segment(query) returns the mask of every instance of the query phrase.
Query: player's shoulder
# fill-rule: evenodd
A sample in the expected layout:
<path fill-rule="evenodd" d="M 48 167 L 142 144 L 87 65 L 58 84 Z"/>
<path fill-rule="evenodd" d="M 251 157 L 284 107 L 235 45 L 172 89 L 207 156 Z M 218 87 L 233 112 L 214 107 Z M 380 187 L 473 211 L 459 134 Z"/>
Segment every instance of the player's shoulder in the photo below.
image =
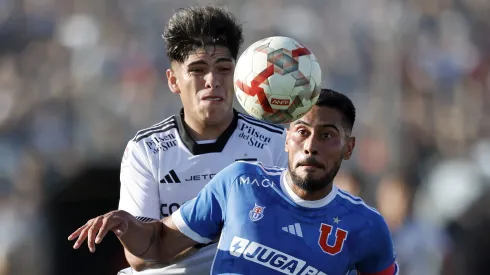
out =
<path fill-rule="evenodd" d="M 384 219 L 377 209 L 367 204 L 364 200 L 359 197 L 355 196 L 344 190 L 337 188 L 337 198 L 340 203 L 346 208 L 350 211 L 364 218 L 366 222 L 372 225 L 378 225 L 384 223 Z"/>
<path fill-rule="evenodd" d="M 279 138 L 286 134 L 286 128 L 281 125 L 277 124 L 273 124 L 265 121 L 260 120 L 249 115 L 239 112 L 238 113 L 238 123 L 239 123 L 238 127 L 244 127 L 240 125 L 245 125 L 252 128 L 256 128 L 257 130 L 272 134 L 273 137 L 277 137 Z"/>
<path fill-rule="evenodd" d="M 149 127 L 139 130 L 132 139 L 131 141 L 135 143 L 139 143 L 143 140 L 154 137 L 161 138 L 165 139 L 169 134 L 174 135 L 177 133 L 177 126 L 175 114 L 169 117 Z M 168 137 L 172 138 L 172 136 Z"/>

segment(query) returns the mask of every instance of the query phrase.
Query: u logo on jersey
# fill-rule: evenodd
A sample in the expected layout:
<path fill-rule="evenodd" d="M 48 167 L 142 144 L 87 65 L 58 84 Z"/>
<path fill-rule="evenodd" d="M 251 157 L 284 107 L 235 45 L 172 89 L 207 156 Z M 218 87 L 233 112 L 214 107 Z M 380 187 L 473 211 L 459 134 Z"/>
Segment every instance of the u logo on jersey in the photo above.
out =
<path fill-rule="evenodd" d="M 348 232 L 342 229 L 338 228 L 336 228 L 335 235 L 336 236 L 335 241 L 333 246 L 329 245 L 327 241 L 329 237 L 332 232 L 333 228 L 331 225 L 325 224 L 322 223 L 320 227 L 320 236 L 318 242 L 319 245 L 322 250 L 326 253 L 331 255 L 335 255 L 342 251 L 343 245 L 347 237 Z"/>
<path fill-rule="evenodd" d="M 263 218 L 264 214 L 263 214 L 265 207 L 260 206 L 256 204 L 252 210 L 250 210 L 249 215 L 250 219 L 254 222 L 259 220 Z"/>

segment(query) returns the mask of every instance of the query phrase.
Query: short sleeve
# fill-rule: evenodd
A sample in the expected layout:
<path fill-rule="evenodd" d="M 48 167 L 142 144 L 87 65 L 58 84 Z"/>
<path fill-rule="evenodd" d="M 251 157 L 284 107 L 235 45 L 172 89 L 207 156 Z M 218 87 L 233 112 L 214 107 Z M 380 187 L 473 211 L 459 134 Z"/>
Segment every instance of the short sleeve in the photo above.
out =
<path fill-rule="evenodd" d="M 356 264 L 356 268 L 360 274 L 367 274 L 394 275 L 398 273 L 398 268 L 395 262 L 396 257 L 390 232 L 387 225 L 382 216 L 377 215 L 371 227 L 366 228 L 366 229 L 360 237 L 358 249 L 360 259 Z"/>
<path fill-rule="evenodd" d="M 146 156 L 134 141 L 130 141 L 125 150 L 121 164 L 120 181 L 121 182 L 119 208 L 121 210 L 127 211 L 141 221 L 160 220 L 159 203 L 159 192 L 158 185 L 153 176 L 149 162 Z"/>
<path fill-rule="evenodd" d="M 202 243 L 209 243 L 220 234 L 225 219 L 227 204 L 227 190 L 231 189 L 233 174 L 233 169 L 230 167 L 240 165 L 238 162 L 229 166 L 217 174 L 213 178 L 199 193 L 197 197 L 185 203 L 176 211 L 172 215 L 172 219 L 180 231 L 185 235 L 197 242 Z"/>

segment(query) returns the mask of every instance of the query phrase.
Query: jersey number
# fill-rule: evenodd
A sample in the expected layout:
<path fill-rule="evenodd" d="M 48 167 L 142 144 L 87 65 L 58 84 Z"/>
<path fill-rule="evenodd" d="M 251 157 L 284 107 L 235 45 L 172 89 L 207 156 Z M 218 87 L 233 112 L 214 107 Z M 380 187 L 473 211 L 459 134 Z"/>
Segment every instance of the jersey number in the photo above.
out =
<path fill-rule="evenodd" d="M 336 238 L 333 246 L 329 245 L 327 241 L 333 229 L 331 225 L 323 224 L 322 222 L 320 229 L 320 236 L 318 242 L 319 245 L 324 252 L 328 254 L 333 255 L 337 254 L 342 251 L 343 245 L 345 240 L 346 240 L 348 232 L 339 228 L 336 229 L 335 234 Z"/>

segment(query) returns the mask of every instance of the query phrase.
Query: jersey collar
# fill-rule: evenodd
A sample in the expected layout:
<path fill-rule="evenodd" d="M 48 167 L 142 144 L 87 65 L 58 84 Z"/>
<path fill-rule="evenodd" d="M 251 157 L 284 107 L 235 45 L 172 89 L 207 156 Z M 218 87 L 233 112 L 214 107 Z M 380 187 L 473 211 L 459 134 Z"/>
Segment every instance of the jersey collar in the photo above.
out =
<path fill-rule="evenodd" d="M 230 124 L 214 143 L 198 144 L 190 135 L 186 129 L 184 119 L 184 109 L 182 108 L 180 112 L 175 115 L 177 127 L 181 139 L 184 144 L 193 155 L 198 155 L 202 154 L 211 153 L 221 152 L 227 143 L 229 139 L 232 135 L 237 126 L 238 118 L 238 113 L 234 108 L 233 110 L 234 116 L 232 121 Z"/>
<path fill-rule="evenodd" d="M 293 191 L 286 181 L 286 177 L 287 169 L 281 174 L 280 184 L 282 192 L 292 201 L 298 205 L 308 208 L 318 208 L 323 207 L 330 203 L 336 196 L 338 192 L 338 189 L 335 184 L 332 183 L 332 189 L 329 194 L 325 197 L 321 199 L 314 201 L 307 201 L 302 199 L 297 195 Z"/>

